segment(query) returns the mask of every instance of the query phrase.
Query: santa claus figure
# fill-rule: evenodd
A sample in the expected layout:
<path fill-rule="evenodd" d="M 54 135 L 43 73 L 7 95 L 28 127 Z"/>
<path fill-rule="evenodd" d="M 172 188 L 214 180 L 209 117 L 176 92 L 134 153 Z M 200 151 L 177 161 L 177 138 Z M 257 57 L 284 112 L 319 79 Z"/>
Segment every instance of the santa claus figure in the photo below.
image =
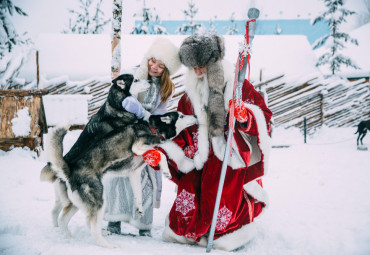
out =
<path fill-rule="evenodd" d="M 188 69 L 185 80 L 186 92 L 179 101 L 178 110 L 187 115 L 195 114 L 198 118 L 199 124 L 187 128 L 172 141 L 164 144 L 159 149 L 167 155 L 169 165 L 172 176 L 171 180 L 177 184 L 177 196 L 166 220 L 166 224 L 162 239 L 168 241 L 206 246 L 211 224 L 226 144 L 226 138 L 229 131 L 228 118 L 229 103 L 233 96 L 234 73 L 232 66 L 223 60 L 225 50 L 223 38 L 216 34 L 195 34 L 185 39 L 180 48 L 180 60 Z M 256 233 L 255 220 L 267 206 L 267 195 L 262 186 L 262 178 L 266 172 L 270 146 L 269 125 L 272 114 L 266 105 L 263 98 L 254 88 L 252 84 L 245 79 L 242 90 L 242 100 L 236 105 L 234 114 L 237 119 L 232 138 L 232 156 L 229 160 L 216 225 L 213 248 L 231 251 L 242 246 L 251 240 Z M 182 173 L 186 161 L 187 168 L 189 161 L 193 163 L 194 169 L 186 174 Z"/>

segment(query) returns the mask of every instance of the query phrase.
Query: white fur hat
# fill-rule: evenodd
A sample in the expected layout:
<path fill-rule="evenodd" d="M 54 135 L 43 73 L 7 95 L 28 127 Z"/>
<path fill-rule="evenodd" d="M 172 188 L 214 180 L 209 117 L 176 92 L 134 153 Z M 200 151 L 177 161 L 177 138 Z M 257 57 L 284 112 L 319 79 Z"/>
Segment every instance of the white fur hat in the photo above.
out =
<path fill-rule="evenodd" d="M 159 37 L 151 45 L 145 55 L 138 69 L 135 74 L 135 77 L 142 79 L 147 79 L 148 73 L 148 60 L 153 57 L 163 62 L 168 70 L 170 75 L 174 74 L 178 71 L 181 66 L 181 64 L 178 52 L 179 52 L 178 48 L 169 40 L 163 37 Z"/>

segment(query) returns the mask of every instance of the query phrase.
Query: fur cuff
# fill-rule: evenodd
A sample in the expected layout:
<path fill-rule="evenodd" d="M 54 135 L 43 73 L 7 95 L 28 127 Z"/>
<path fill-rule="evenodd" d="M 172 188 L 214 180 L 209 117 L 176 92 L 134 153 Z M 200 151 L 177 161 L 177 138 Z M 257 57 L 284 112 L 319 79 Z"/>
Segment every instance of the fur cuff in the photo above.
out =
<path fill-rule="evenodd" d="M 168 154 L 166 155 L 176 163 L 179 170 L 184 173 L 187 173 L 191 171 L 195 168 L 193 160 L 185 156 L 184 152 L 183 151 L 175 142 L 171 141 L 167 141 L 160 145 L 159 146 Z"/>
<path fill-rule="evenodd" d="M 243 189 L 251 196 L 255 199 L 260 202 L 263 202 L 266 206 L 266 208 L 269 204 L 269 200 L 267 192 L 258 184 L 256 180 L 254 180 L 250 182 L 244 185 L 243 184 Z"/>

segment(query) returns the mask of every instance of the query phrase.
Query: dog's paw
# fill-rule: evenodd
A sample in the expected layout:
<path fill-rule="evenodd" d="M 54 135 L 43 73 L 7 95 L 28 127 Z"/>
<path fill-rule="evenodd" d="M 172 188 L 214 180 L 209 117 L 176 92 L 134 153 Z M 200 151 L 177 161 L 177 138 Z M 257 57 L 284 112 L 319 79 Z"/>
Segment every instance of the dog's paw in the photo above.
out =
<path fill-rule="evenodd" d="M 140 217 L 144 216 L 144 212 L 142 208 L 140 209 L 141 208 L 136 208 L 136 211 L 135 211 L 137 215 L 142 216 Z"/>
<path fill-rule="evenodd" d="M 102 235 L 104 236 L 108 236 L 114 234 L 110 231 L 105 229 L 102 229 Z"/>

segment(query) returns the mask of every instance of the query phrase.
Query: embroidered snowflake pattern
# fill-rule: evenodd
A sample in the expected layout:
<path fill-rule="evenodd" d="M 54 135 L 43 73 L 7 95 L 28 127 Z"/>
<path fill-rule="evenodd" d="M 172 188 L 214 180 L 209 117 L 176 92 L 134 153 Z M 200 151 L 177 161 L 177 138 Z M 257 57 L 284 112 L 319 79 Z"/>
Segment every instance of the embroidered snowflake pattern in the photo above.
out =
<path fill-rule="evenodd" d="M 216 224 L 216 229 L 217 231 L 221 231 L 224 230 L 230 221 L 232 216 L 232 212 L 224 206 L 224 207 L 219 210 L 217 219 Z"/>
<path fill-rule="evenodd" d="M 195 154 L 198 149 L 198 134 L 197 132 L 193 132 L 192 134 L 194 143 L 194 147 L 193 145 L 188 145 L 190 146 L 185 147 L 184 152 L 186 156 L 192 159 L 193 159 Z"/>
<path fill-rule="evenodd" d="M 194 157 L 195 153 L 195 151 L 196 151 L 194 146 L 187 146 L 184 150 L 184 152 L 187 157 L 192 159 Z"/>
<path fill-rule="evenodd" d="M 184 215 L 184 216 L 190 211 L 195 209 L 194 198 L 195 198 L 195 194 L 190 193 L 183 189 L 182 191 L 177 197 L 175 201 L 176 205 L 176 211 L 178 211 Z"/>
<path fill-rule="evenodd" d="M 249 98 L 245 100 L 245 103 L 252 104 L 254 104 L 255 103 L 253 98 L 251 99 Z"/>
<path fill-rule="evenodd" d="M 194 146 L 196 151 L 198 150 L 198 134 L 199 136 L 198 132 L 193 132 L 192 136 L 193 135 Z"/>

